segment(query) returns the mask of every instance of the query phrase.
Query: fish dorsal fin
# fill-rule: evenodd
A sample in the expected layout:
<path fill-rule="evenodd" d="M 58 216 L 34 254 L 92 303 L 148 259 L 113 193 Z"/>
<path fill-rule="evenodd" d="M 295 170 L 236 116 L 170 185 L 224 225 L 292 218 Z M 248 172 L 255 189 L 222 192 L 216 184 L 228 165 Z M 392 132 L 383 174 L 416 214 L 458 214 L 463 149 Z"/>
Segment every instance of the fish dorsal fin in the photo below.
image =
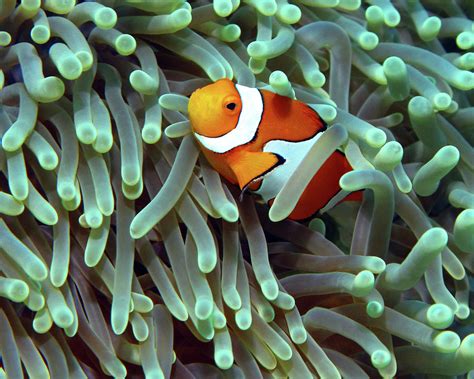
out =
<path fill-rule="evenodd" d="M 240 189 L 242 190 L 254 181 L 264 176 L 278 166 L 284 163 L 286 161 L 280 155 L 268 152 L 256 152 L 240 151 L 236 160 L 230 164 L 232 170 L 237 179 Z"/>

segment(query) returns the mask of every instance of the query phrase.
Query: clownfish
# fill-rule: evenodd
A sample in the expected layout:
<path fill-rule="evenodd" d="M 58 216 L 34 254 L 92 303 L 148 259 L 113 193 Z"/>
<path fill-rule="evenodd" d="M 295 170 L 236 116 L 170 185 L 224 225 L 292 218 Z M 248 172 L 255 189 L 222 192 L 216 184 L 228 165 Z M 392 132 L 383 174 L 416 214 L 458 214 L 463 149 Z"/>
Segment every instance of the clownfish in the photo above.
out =
<path fill-rule="evenodd" d="M 236 84 L 228 79 L 222 79 L 193 92 L 189 101 L 188 110 L 191 127 L 204 155 L 213 168 L 230 182 L 239 186 L 242 191 L 250 190 L 271 206 L 274 199 L 313 145 L 328 127 L 317 112 L 304 103 L 266 90 L 261 90 Z M 342 152 L 336 150 L 322 166 L 309 183 L 289 217 L 294 220 L 303 220 L 313 215 L 324 207 L 340 193 L 339 178 L 353 169 Z M 347 195 L 344 200 L 360 200 L 361 196 L 358 192 Z"/>

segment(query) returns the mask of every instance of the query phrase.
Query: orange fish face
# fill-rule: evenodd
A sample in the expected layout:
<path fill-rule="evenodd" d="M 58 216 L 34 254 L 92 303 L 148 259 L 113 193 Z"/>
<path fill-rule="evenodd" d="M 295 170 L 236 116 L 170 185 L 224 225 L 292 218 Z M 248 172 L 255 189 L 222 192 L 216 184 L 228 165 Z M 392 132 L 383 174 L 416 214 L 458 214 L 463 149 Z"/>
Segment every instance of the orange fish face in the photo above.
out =
<path fill-rule="evenodd" d="M 228 79 L 223 79 L 195 91 L 190 98 L 188 107 L 189 117 L 193 131 L 198 134 L 207 137 L 219 137 L 229 132 L 236 127 L 242 106 L 240 96 L 233 82 Z"/>

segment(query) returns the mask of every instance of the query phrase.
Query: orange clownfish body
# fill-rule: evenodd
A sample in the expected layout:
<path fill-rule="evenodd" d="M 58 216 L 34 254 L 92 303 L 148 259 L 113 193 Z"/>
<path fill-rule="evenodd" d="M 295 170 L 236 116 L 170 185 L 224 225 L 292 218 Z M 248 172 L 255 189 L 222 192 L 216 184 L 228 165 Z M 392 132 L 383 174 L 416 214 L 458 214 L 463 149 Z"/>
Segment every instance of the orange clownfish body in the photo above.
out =
<path fill-rule="evenodd" d="M 192 128 L 204 154 L 212 166 L 225 178 L 232 183 L 236 184 L 244 191 L 247 187 L 270 205 L 311 147 L 326 129 L 326 124 L 313 109 L 302 102 L 267 91 L 238 85 L 227 79 L 223 79 L 195 91 L 190 98 L 188 110 Z M 342 152 L 336 151 L 323 165 L 308 185 L 290 216 L 291 219 L 298 220 L 308 218 L 322 208 L 340 192 L 339 178 L 352 169 Z M 346 196 L 345 200 L 358 200 L 361 194 L 356 193 Z"/>

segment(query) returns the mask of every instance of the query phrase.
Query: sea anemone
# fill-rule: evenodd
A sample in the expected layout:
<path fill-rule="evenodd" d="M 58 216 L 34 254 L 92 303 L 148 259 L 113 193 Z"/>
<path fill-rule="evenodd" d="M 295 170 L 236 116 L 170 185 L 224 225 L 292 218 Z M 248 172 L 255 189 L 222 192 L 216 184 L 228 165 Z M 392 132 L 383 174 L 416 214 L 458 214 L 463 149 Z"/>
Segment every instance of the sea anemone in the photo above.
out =
<path fill-rule="evenodd" d="M 470 0 L 218 0 L 98 0 L 1 0 L 0 11 L 0 378 L 187 378 L 387 378 L 426 375 L 474 377 L 474 336 L 471 287 L 474 269 L 474 87 L 474 3 Z M 223 180 L 200 153 L 187 117 L 188 97 L 193 91 L 224 77 L 246 86 L 262 88 L 303 101 L 318 112 L 329 126 L 269 207 Z M 287 220 L 310 179 L 334 150 L 342 148 L 353 169 L 339 180 L 343 191 L 363 191 L 363 202 L 334 204 L 304 223 Z"/>

